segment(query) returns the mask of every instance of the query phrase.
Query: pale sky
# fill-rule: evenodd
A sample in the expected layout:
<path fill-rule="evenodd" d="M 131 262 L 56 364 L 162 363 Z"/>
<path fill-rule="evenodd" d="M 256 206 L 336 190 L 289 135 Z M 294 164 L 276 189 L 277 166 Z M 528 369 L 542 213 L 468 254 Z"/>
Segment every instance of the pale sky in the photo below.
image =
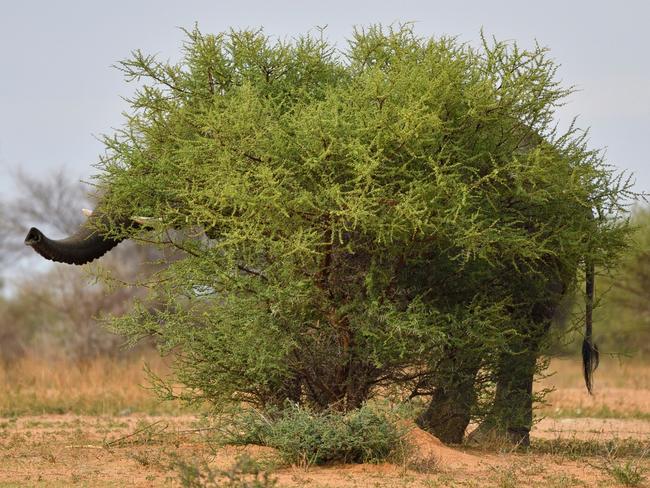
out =
<path fill-rule="evenodd" d="M 478 1 L 380 1 L 327 0 L 313 1 L 249 1 L 149 0 L 73 1 L 0 0 L 0 178 L 0 193 L 12 194 L 7 169 L 20 166 L 33 175 L 65 165 L 71 170 L 70 179 L 88 178 L 103 147 L 94 137 L 122 124 L 121 112 L 127 107 L 120 97 L 130 95 L 133 89 L 111 65 L 127 57 L 133 49 L 160 54 L 163 59 L 177 59 L 184 34 L 177 27 L 191 28 L 196 21 L 203 32 L 218 32 L 234 27 L 263 27 L 267 35 L 288 38 L 327 24 L 327 36 L 342 48 L 354 25 L 414 21 L 417 34 L 424 36 L 457 35 L 461 41 L 476 43 L 481 29 L 500 40 L 516 40 L 521 47 L 533 47 L 535 40 L 551 49 L 551 56 L 562 65 L 559 75 L 565 85 L 575 85 L 580 89 L 559 116 L 562 124 L 579 114 L 579 127 L 591 127 L 591 146 L 606 149 L 609 162 L 636 173 L 636 191 L 650 191 L 650 172 L 648 144 L 650 137 L 650 88 L 649 39 L 650 1 Z"/>

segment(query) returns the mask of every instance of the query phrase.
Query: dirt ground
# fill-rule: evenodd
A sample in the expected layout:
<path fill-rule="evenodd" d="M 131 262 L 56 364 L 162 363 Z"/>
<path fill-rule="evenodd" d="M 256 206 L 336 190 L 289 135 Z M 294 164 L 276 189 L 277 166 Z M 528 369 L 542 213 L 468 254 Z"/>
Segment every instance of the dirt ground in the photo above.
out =
<path fill-rule="evenodd" d="M 650 473 L 650 367 L 643 367 L 631 373 L 614 375 L 599 384 L 596 397 L 590 398 L 571 377 L 572 372 L 563 376 L 556 391 L 549 397 L 552 404 L 542 409 L 548 416 L 536 425 L 533 432 L 533 446 L 528 452 L 517 452 L 496 446 L 492 450 L 445 446 L 428 434 L 411 425 L 408 437 L 412 447 L 408 456 L 399 464 L 345 465 L 322 467 L 282 466 L 272 449 L 256 447 L 217 447 L 208 442 L 197 415 L 80 415 L 76 414 L 11 416 L 0 418 L 0 487 L 19 486 L 112 486 L 119 487 L 180 486 L 182 462 L 198 465 L 205 463 L 213 470 L 223 471 L 239 484 L 223 484 L 211 486 L 266 486 L 260 481 L 259 485 L 243 484 L 252 477 L 241 475 L 234 467 L 242 455 L 249 456 L 277 482 L 276 486 L 353 487 L 543 487 L 584 487 L 649 486 L 647 478 Z M 560 373 L 578 365 L 557 363 L 555 367 Z M 636 478 L 635 474 L 646 475 L 646 482 Z M 553 382 L 553 378 L 545 380 L 544 387 Z"/>

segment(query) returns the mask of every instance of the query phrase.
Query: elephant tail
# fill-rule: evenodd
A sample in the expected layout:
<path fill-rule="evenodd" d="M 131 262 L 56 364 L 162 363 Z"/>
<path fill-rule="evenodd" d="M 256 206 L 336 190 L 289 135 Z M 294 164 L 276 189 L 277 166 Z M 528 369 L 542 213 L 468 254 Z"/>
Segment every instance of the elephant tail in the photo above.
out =
<path fill-rule="evenodd" d="M 594 294 L 595 274 L 593 261 L 587 257 L 586 263 L 585 284 L 586 297 L 585 334 L 582 346 L 583 370 L 585 382 L 589 394 L 593 394 L 593 374 L 599 363 L 599 353 L 597 345 L 593 341 L 593 314 Z"/>

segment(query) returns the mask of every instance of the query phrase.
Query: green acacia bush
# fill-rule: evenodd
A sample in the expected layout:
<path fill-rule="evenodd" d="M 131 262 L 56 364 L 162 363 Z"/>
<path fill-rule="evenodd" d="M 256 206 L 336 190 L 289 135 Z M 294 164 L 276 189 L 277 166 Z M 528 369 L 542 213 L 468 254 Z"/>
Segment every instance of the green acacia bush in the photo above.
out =
<path fill-rule="evenodd" d="M 182 60 L 175 65 L 138 52 L 119 65 L 129 80 L 140 80 L 124 129 L 105 140 L 108 149 L 97 184 L 106 191 L 101 209 L 116 221 L 131 215 L 152 217 L 151 231 L 113 226 L 103 230 L 176 247 L 185 254 L 147 283 L 151 295 L 126 316 L 113 321 L 112 327 L 133 340 L 153 336 L 162 351 L 175 357 L 175 380 L 186 386 L 180 393 L 161 381 L 157 385 L 162 394 L 211 403 L 216 408 L 244 402 L 266 409 L 292 402 L 316 411 L 349 410 L 359 407 L 381 387 L 395 385 L 415 395 L 429 394 L 443 384 L 472 383 L 479 416 L 497 375 L 499 357 L 526 348 L 526 337 L 539 335 L 526 313 L 545 294 L 549 275 L 562 274 L 566 287 L 573 287 L 585 255 L 605 269 L 625 247 L 627 229 L 620 202 L 629 190 L 597 152 L 587 147 L 585 134 L 572 126 L 562 134 L 553 129 L 554 110 L 570 92 L 555 81 L 555 66 L 540 46 L 528 51 L 498 41 L 476 49 L 450 38 L 422 39 L 408 26 L 388 30 L 377 26 L 357 31 L 342 52 L 320 37 L 306 36 L 290 42 L 274 41 L 259 31 L 233 31 L 212 36 L 189 30 Z M 465 363 L 481 373 L 460 379 Z"/>

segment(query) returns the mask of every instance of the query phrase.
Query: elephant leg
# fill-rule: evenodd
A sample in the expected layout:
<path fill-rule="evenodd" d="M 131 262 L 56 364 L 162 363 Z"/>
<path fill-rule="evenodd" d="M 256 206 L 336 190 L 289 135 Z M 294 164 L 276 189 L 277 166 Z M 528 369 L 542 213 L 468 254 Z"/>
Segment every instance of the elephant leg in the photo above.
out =
<path fill-rule="evenodd" d="M 525 447 L 529 446 L 530 442 L 529 435 L 533 420 L 533 384 L 537 359 L 537 348 L 523 353 L 505 358 L 500 368 L 493 408 L 495 413 L 499 419 L 498 424 L 505 429 L 506 436 L 511 443 Z"/>
<path fill-rule="evenodd" d="M 532 329 L 520 344 L 513 347 L 516 353 L 502 353 L 497 366 L 495 395 L 491 410 L 487 417 L 483 420 L 477 429 L 469 435 L 468 441 L 477 443 L 481 443 L 485 438 L 499 438 L 515 445 L 526 447 L 530 446 L 530 432 L 533 421 L 533 402 L 534 398 L 533 389 L 534 377 L 537 370 L 537 360 L 539 356 L 543 340 L 547 334 L 551 323 L 546 314 L 541 322 L 533 323 Z"/>
<path fill-rule="evenodd" d="M 524 447 L 528 447 L 530 443 L 529 435 L 533 420 L 533 383 L 536 366 L 537 352 L 527 351 L 521 354 L 511 355 L 503 355 L 498 366 L 495 395 L 491 409 L 487 416 L 475 430 L 468 435 L 468 443 L 480 444 L 488 442 L 505 442 Z"/>
<path fill-rule="evenodd" d="M 544 292 L 522 319 L 521 331 L 523 335 L 508 346 L 511 352 L 502 353 L 496 367 L 496 391 L 491 411 L 476 430 L 468 436 L 468 441 L 481 443 L 484 438 L 498 437 L 516 445 L 527 447 L 530 443 L 530 432 L 533 421 L 533 387 L 534 377 L 537 370 L 537 362 L 543 342 L 549 331 L 553 317 L 557 311 L 566 290 L 565 282 L 555 273 L 549 273 L 549 278 L 546 282 Z"/>
<path fill-rule="evenodd" d="M 458 368 L 448 368 L 444 383 L 437 386 L 426 409 L 417 419 L 417 424 L 423 429 L 429 432 L 445 443 L 457 444 L 462 442 L 467 427 L 470 421 L 470 412 L 476 401 L 476 395 L 474 385 L 475 378 L 478 370 L 479 362 L 469 364 L 455 364 Z"/>

